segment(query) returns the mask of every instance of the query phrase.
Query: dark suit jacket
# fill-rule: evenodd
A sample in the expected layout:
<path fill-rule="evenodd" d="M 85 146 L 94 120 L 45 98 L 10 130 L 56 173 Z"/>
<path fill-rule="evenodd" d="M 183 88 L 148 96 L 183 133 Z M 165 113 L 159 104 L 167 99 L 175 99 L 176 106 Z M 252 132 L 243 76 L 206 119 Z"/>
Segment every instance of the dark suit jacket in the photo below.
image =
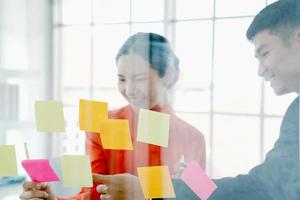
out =
<path fill-rule="evenodd" d="M 299 156 L 299 96 L 290 105 L 285 114 L 280 129 L 280 137 L 276 142 L 272 150 L 268 152 L 263 163 L 253 168 L 248 174 L 235 176 L 231 178 L 229 177 L 213 180 L 218 185 L 218 189 L 213 193 L 209 200 L 300 200 L 300 179 Z M 177 199 L 195 199 L 195 196 L 182 182 L 178 181 L 174 184 L 174 188 L 176 191 Z"/>

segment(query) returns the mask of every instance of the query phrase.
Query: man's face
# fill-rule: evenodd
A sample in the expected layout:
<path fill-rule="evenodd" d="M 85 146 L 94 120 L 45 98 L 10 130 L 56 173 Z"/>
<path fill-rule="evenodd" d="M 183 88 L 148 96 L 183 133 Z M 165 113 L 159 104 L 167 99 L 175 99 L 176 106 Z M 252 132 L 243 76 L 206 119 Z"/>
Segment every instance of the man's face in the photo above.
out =
<path fill-rule="evenodd" d="M 160 105 L 162 100 L 164 96 L 164 92 L 166 89 L 162 82 L 162 79 L 158 75 L 156 71 L 151 68 L 150 64 L 144 59 L 137 55 L 131 54 L 129 55 L 124 55 L 120 57 L 117 64 L 118 72 L 118 87 L 120 92 L 125 98 L 134 110 L 138 111 L 138 109 L 143 108 L 149 109 L 155 106 Z"/>
<path fill-rule="evenodd" d="M 281 38 L 275 35 L 270 34 L 269 30 L 263 30 L 254 37 L 253 41 L 255 48 L 255 57 L 259 60 L 259 65 L 258 74 L 263 77 L 266 81 L 270 81 L 271 86 L 277 95 L 281 95 L 292 92 L 299 92 L 299 83 L 300 61 L 300 51 L 299 38 L 296 37 L 296 33 L 291 37 L 289 43 L 283 42 Z"/>

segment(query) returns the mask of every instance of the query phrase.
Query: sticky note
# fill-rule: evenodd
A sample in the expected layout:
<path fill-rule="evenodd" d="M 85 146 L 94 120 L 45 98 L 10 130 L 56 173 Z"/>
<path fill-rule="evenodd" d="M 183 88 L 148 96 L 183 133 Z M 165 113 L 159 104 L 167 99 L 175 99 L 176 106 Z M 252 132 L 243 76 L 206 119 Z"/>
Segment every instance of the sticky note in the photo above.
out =
<path fill-rule="evenodd" d="M 22 161 L 22 165 L 25 170 L 30 177 L 33 182 L 39 183 L 46 182 L 50 182 L 59 181 L 59 179 L 55 172 L 51 166 L 48 159 L 35 159 L 33 160 L 24 160 Z"/>
<path fill-rule="evenodd" d="M 100 136 L 102 144 L 104 149 L 127 150 L 132 150 L 133 148 L 132 144 L 131 137 L 128 120 L 115 119 L 111 119 L 102 123 L 100 130 Z"/>
<path fill-rule="evenodd" d="M 101 122 L 109 120 L 108 119 L 108 103 L 80 99 L 79 106 L 79 122 L 80 130 L 82 130 L 96 133 L 100 133 L 100 130 Z"/>
<path fill-rule="evenodd" d="M 199 166 L 195 160 L 187 165 L 187 167 L 183 172 L 180 178 L 191 188 L 194 193 L 198 195 L 201 199 L 201 200 L 205 200 L 209 198 L 209 197 L 217 187 L 215 183 L 207 176 L 205 172 L 201 167 L 200 164 Z"/>
<path fill-rule="evenodd" d="M 162 113 L 157 112 L 144 109 L 140 109 L 139 114 L 138 120 L 137 137 L 137 141 L 156 145 L 166 147 L 168 147 L 169 131 L 170 117 L 168 114 Z"/>
<path fill-rule="evenodd" d="M 3 176 L 16 176 L 18 175 L 17 166 L 16 155 L 15 150 L 15 146 L 11 145 L 0 145 L 0 177 Z"/>
<path fill-rule="evenodd" d="M 62 174 L 64 185 L 64 186 L 69 187 L 91 187 L 93 186 L 91 169 L 90 160 L 88 156 L 86 155 L 65 155 L 61 157 L 61 164 Z"/>
<path fill-rule="evenodd" d="M 145 198 L 173 198 L 176 196 L 175 195 L 169 171 L 168 166 L 152 166 L 150 167 L 138 167 L 137 169 L 140 182 L 144 195 Z"/>
<path fill-rule="evenodd" d="M 64 132 L 65 130 L 65 126 L 63 110 L 63 106 L 62 102 L 58 101 L 36 101 L 35 106 L 35 115 L 36 125 L 37 131 L 42 132 Z"/>

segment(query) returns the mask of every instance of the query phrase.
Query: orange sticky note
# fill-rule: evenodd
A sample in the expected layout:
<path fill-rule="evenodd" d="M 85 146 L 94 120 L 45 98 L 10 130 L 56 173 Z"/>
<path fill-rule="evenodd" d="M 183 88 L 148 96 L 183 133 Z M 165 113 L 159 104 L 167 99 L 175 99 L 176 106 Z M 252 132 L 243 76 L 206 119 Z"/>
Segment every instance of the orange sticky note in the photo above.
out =
<path fill-rule="evenodd" d="M 145 198 L 174 198 L 176 197 L 174 191 L 168 166 L 153 166 L 149 167 L 138 167 L 137 169 L 140 182 L 144 195 Z"/>
<path fill-rule="evenodd" d="M 79 120 L 80 130 L 88 131 L 91 132 L 100 133 L 100 127 L 102 122 L 108 120 L 108 104 L 104 102 L 100 102 L 80 99 L 79 108 Z"/>
<path fill-rule="evenodd" d="M 115 119 L 111 119 L 107 121 L 102 123 L 101 126 L 100 131 L 100 135 L 102 143 L 104 149 L 127 150 L 132 150 L 133 148 L 132 144 L 131 137 L 128 120 Z"/>

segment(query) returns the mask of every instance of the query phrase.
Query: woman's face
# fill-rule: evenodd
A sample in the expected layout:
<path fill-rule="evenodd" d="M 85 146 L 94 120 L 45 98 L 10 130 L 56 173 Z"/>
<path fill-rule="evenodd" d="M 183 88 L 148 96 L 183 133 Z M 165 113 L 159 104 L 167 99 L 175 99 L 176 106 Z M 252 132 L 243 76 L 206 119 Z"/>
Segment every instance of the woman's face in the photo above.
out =
<path fill-rule="evenodd" d="M 166 88 L 163 83 L 157 72 L 151 68 L 149 63 L 144 59 L 140 56 L 133 54 L 128 55 L 124 55 L 120 57 L 117 63 L 118 75 L 118 87 L 120 92 L 125 98 L 129 103 L 134 110 L 137 111 L 141 108 L 150 109 L 158 105 L 164 105 L 164 103 Z"/>

